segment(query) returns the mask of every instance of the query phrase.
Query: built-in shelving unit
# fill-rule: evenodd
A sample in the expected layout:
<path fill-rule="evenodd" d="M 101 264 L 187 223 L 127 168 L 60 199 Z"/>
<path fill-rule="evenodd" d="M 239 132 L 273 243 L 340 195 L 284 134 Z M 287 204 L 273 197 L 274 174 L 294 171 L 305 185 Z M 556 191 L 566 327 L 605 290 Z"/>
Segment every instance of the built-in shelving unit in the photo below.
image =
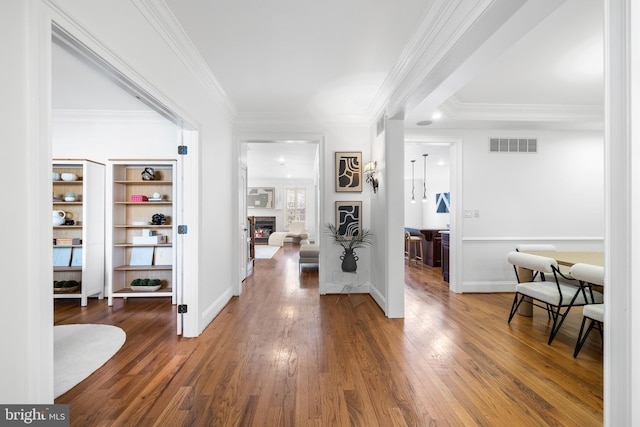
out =
<path fill-rule="evenodd" d="M 77 298 L 81 300 L 81 306 L 87 306 L 89 296 L 96 296 L 101 300 L 104 296 L 105 284 L 104 280 L 105 250 L 104 228 L 105 214 L 105 165 L 85 159 L 54 159 L 52 169 L 57 178 L 53 180 L 52 214 L 56 215 L 56 211 L 64 212 L 66 224 L 53 225 L 53 274 L 54 282 L 78 282 L 78 288 L 54 288 L 54 298 Z M 72 174 L 77 178 L 73 180 L 62 180 L 63 174 Z M 73 193 L 75 200 L 71 201 L 66 197 L 68 193 Z M 76 239 L 76 243 L 69 243 L 68 239 Z"/>
<path fill-rule="evenodd" d="M 108 213 L 108 239 L 111 249 L 111 255 L 108 259 L 107 271 L 108 303 L 112 306 L 114 298 L 143 297 L 171 297 L 172 303 L 176 304 L 176 263 L 175 244 L 177 232 L 176 215 L 176 162 L 172 160 L 110 160 L 108 166 L 108 197 L 112 207 Z M 136 279 L 160 279 L 160 288 L 156 290 L 132 288 L 131 284 Z M 142 173 L 147 168 L 153 169 L 155 177 L 150 180 L 142 180 Z M 166 222 L 160 223 L 152 221 L 155 214 L 163 216 Z M 150 237 L 145 241 L 140 243 L 141 237 Z M 142 195 L 146 200 L 139 201 Z M 153 197 L 156 192 L 160 197 Z"/>

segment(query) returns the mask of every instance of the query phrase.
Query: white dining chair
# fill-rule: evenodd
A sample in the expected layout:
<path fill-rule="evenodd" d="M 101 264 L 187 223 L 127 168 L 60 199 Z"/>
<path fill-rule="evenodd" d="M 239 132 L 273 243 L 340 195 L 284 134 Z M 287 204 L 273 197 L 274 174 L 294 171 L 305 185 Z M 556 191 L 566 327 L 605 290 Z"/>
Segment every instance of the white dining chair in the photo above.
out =
<path fill-rule="evenodd" d="M 516 251 L 523 252 L 557 252 L 557 247 L 552 244 L 545 244 L 541 243 L 539 244 L 520 244 L 516 245 Z M 559 277 L 559 281 L 566 282 L 566 280 L 572 280 L 569 268 L 565 266 L 559 266 L 560 271 L 562 272 L 562 276 Z"/>
<path fill-rule="evenodd" d="M 592 329 L 595 327 L 600 331 L 601 342 L 603 342 L 604 303 L 591 303 L 583 306 L 583 319 L 574 351 L 574 357 L 578 357 L 577 356 L 587 339 Z M 572 274 L 580 283 L 583 289 L 588 290 L 587 294 L 593 295 L 593 286 L 604 286 L 604 267 L 581 263 L 572 266 L 571 270 Z M 584 328 L 589 320 L 586 330 Z"/>
<path fill-rule="evenodd" d="M 509 316 L 509 324 L 523 301 L 544 309 L 553 321 L 547 344 L 551 344 L 570 310 L 574 306 L 582 306 L 590 303 L 602 301 L 602 294 L 594 291 L 588 297 L 584 288 L 580 286 L 574 286 L 558 281 L 562 274 L 555 259 L 516 251 L 509 253 L 507 257 L 508 262 L 513 265 L 517 280 L 516 291 Z M 530 281 L 521 281 L 518 272 L 518 267 L 541 273 L 538 280 L 534 279 Z"/>

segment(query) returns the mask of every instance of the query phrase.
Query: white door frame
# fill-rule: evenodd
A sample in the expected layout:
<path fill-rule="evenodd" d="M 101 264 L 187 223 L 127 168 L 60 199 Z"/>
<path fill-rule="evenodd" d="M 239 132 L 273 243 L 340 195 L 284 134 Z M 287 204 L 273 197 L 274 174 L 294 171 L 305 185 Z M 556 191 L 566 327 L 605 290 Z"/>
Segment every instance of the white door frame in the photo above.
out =
<path fill-rule="evenodd" d="M 131 71 L 110 52 L 105 51 L 99 43 L 82 32 L 77 30 L 74 24 L 70 22 L 63 24 L 58 20 L 51 20 L 51 35 L 62 42 L 71 46 L 79 53 L 85 56 L 122 84 L 132 94 L 182 130 L 176 138 L 176 162 L 177 160 L 179 210 L 177 219 L 181 224 L 192 225 L 192 232 L 186 236 L 179 236 L 175 245 L 178 283 L 172 285 L 177 287 L 176 291 L 177 303 L 188 305 L 192 309 L 184 314 L 176 314 L 176 332 L 188 336 L 198 336 L 197 302 L 198 298 L 198 256 L 198 234 L 194 228 L 198 222 L 198 214 L 197 209 L 184 210 L 184 206 L 198 206 L 197 202 L 200 176 L 199 169 L 199 130 L 189 123 L 196 123 L 175 105 L 169 105 L 167 101 L 160 101 L 162 94 L 152 93 L 152 89 L 145 89 L 142 82 L 137 82 L 135 73 Z M 178 155 L 178 148 L 181 144 L 189 147 L 186 155 Z M 47 56 L 51 62 L 51 42 L 48 48 L 49 52 Z M 50 86 L 52 79 L 46 80 Z M 48 67 L 50 74 L 51 70 L 50 63 Z M 50 106 L 47 107 L 51 116 Z"/>

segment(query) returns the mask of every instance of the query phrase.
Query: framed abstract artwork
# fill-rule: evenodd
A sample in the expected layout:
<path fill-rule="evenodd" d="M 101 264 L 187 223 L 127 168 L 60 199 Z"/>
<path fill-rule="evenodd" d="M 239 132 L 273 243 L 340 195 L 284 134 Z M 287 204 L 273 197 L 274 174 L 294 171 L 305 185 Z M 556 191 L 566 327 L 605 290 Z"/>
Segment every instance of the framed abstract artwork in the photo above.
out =
<path fill-rule="evenodd" d="M 437 193 L 436 196 L 436 212 L 439 213 L 449 213 L 450 203 L 450 195 L 449 191 L 444 193 Z"/>
<path fill-rule="evenodd" d="M 275 192 L 275 188 L 249 187 L 247 193 L 247 208 L 261 208 L 272 209 L 274 208 Z"/>
<path fill-rule="evenodd" d="M 361 223 L 362 201 L 336 201 L 335 203 L 336 213 L 336 226 L 340 235 L 348 235 L 355 236 L 359 234 L 361 230 Z"/>
<path fill-rule="evenodd" d="M 335 152 L 335 178 L 336 192 L 362 192 L 362 152 Z"/>

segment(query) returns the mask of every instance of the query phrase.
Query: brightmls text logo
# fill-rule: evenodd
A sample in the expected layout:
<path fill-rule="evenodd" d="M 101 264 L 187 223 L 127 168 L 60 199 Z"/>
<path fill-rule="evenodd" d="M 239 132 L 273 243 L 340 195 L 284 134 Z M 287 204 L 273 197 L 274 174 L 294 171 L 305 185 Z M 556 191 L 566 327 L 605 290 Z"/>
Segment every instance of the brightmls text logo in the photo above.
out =
<path fill-rule="evenodd" d="M 0 405 L 0 427 L 9 426 L 28 425 L 52 427 L 69 427 L 69 405 L 63 404 L 54 404 L 52 405 Z"/>

